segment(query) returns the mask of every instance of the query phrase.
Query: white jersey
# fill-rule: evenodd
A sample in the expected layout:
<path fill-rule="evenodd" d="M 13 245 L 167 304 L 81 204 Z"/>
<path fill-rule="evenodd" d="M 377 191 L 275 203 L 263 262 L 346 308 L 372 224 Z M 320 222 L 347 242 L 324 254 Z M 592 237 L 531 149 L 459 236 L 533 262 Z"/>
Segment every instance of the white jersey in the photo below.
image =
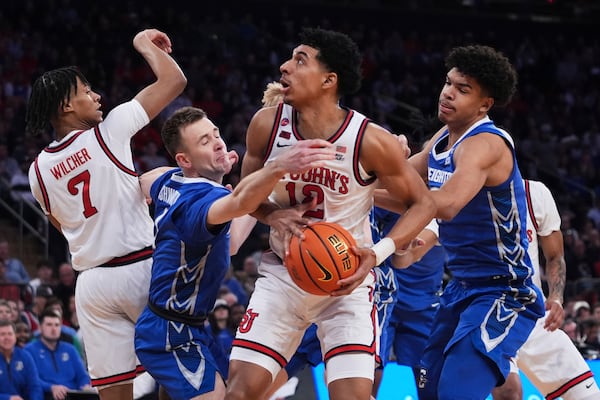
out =
<path fill-rule="evenodd" d="M 527 232 L 529 243 L 528 252 L 534 268 L 534 273 L 533 280 L 536 285 L 541 288 L 541 274 L 539 258 L 538 236 L 547 237 L 555 231 L 560 231 L 561 219 L 557 207 L 550 191 L 546 185 L 538 181 L 524 180 L 527 199 L 528 214 L 527 217 Z"/>
<path fill-rule="evenodd" d="M 336 158 L 326 162 L 324 166 L 302 174 L 287 173 L 278 183 L 268 199 L 282 207 L 296 206 L 313 198 L 317 199 L 316 208 L 307 212 L 305 216 L 317 221 L 337 222 L 350 232 L 360 247 L 368 247 L 372 245 L 372 239 L 369 221 L 369 214 L 373 204 L 373 194 L 375 177 L 367 174 L 359 163 L 359 151 L 363 136 L 369 121 L 365 116 L 353 110 L 347 109 L 348 113 L 340 128 L 327 140 L 336 146 Z M 298 130 L 296 112 L 290 105 L 280 103 L 264 161 L 269 162 L 278 156 L 290 146 L 304 139 Z M 270 236 L 270 244 L 273 251 L 281 257 L 283 256 L 283 245 L 281 236 L 272 229 Z"/>
<path fill-rule="evenodd" d="M 135 99 L 117 107 L 108 114 L 105 120 L 91 130 L 71 132 L 60 141 L 54 141 L 41 152 L 28 171 L 32 192 L 46 214 L 50 214 L 60 223 L 63 234 L 68 241 L 74 269 L 81 271 L 103 264 L 116 257 L 121 257 L 149 246 L 153 245 L 153 224 L 134 168 L 130 142 L 132 136 L 149 122 L 148 114 Z"/>
<path fill-rule="evenodd" d="M 517 365 L 540 392 L 548 399 L 562 398 L 566 400 L 588 400 L 600 398 L 600 390 L 589 367 L 573 343 L 563 330 L 558 329 L 551 332 L 544 328 L 546 316 L 538 320 L 528 339 L 518 352 L 516 360 Z M 527 234 L 530 242 L 528 251 L 534 267 L 533 281 L 541 288 L 541 274 L 539 262 L 538 235 L 542 237 L 548 236 L 555 231 L 559 231 L 561 222 L 557 207 L 550 191 L 543 183 L 536 181 L 524 180 L 528 209 Z"/>

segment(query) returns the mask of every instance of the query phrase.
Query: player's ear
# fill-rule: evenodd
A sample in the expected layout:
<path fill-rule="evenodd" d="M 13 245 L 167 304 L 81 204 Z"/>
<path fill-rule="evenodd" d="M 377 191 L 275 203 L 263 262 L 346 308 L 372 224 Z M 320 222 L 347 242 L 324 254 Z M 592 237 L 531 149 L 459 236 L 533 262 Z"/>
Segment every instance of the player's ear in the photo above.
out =
<path fill-rule="evenodd" d="M 486 97 L 483 102 L 480 109 L 482 111 L 480 112 L 487 113 L 493 107 L 494 103 L 494 99 L 491 97 Z"/>
<path fill-rule="evenodd" d="M 59 110 L 62 113 L 67 113 L 73 111 L 73 107 L 70 101 L 65 101 L 60 105 Z"/>
<path fill-rule="evenodd" d="M 324 87 L 329 87 L 333 86 L 337 84 L 337 74 L 332 72 L 331 72 L 326 75 L 323 83 Z"/>
<path fill-rule="evenodd" d="M 186 154 L 182 152 L 179 152 L 175 154 L 175 160 L 178 166 L 182 167 L 183 168 L 190 168 L 191 166 L 191 162 L 189 158 Z"/>

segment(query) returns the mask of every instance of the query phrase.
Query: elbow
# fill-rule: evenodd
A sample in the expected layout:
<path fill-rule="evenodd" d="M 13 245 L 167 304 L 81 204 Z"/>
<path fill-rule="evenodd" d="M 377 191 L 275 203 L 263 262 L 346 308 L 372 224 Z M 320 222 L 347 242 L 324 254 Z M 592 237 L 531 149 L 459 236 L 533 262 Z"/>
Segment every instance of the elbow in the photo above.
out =
<path fill-rule="evenodd" d="M 451 220 L 457 215 L 460 210 L 449 206 L 448 207 L 438 208 L 437 210 L 436 217 L 443 220 L 447 221 Z"/>
<path fill-rule="evenodd" d="M 180 69 L 179 72 L 173 79 L 173 84 L 174 90 L 178 93 L 176 94 L 180 94 L 183 92 L 187 85 L 187 79 L 186 77 Z"/>

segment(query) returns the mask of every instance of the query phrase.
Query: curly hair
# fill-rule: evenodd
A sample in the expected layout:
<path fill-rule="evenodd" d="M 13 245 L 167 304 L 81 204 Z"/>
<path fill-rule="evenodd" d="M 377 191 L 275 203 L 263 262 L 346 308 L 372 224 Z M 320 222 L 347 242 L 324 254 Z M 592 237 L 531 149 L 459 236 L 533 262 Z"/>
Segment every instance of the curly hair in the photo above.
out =
<path fill-rule="evenodd" d="M 35 135 L 46 130 L 50 124 L 50 120 L 58 115 L 58 111 L 62 106 L 70 101 L 71 91 L 77 94 L 77 77 L 85 85 L 89 85 L 88 81 L 79 69 L 75 66 L 70 66 L 48 71 L 36 79 L 32 87 L 31 95 L 28 101 L 26 116 L 26 132 Z"/>
<path fill-rule="evenodd" d="M 181 129 L 193 123 L 206 117 L 207 115 L 205 111 L 199 108 L 186 106 L 175 111 L 165 122 L 162 128 L 161 133 L 162 140 L 166 149 L 171 156 L 171 157 L 175 158 L 176 153 L 180 150 L 181 142 Z"/>
<path fill-rule="evenodd" d="M 516 90 L 517 80 L 517 73 L 508 59 L 500 52 L 490 47 L 481 45 L 473 45 L 454 48 L 446 57 L 445 64 L 448 69 L 456 68 L 462 73 L 476 80 L 482 88 L 486 94 L 493 98 L 496 106 L 504 106 L 509 102 Z"/>
<path fill-rule="evenodd" d="M 318 50 L 317 58 L 329 71 L 338 74 L 338 95 L 342 96 L 352 94 L 359 90 L 361 85 L 362 77 L 361 69 L 362 57 L 357 45 L 348 35 L 338 32 L 316 28 L 304 28 L 300 34 L 300 43 L 314 48 Z"/>

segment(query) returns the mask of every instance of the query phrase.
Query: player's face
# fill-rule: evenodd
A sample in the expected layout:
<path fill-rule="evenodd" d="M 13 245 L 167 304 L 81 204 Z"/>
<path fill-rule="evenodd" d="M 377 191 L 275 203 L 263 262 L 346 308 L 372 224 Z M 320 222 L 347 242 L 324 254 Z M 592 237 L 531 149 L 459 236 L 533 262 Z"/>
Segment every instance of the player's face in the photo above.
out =
<path fill-rule="evenodd" d="M 456 124 L 469 124 L 481 118 L 482 115 L 485 115 L 493 103 L 492 98 L 484 94 L 482 89 L 475 79 L 461 73 L 456 68 L 452 68 L 448 73 L 444 84 L 440 94 L 438 106 L 438 116 L 441 122 L 449 125 Z"/>
<path fill-rule="evenodd" d="M 11 320 L 11 311 L 9 306 L 7 305 L 0 305 L 0 320 Z"/>
<path fill-rule="evenodd" d="M 79 120 L 83 122 L 86 127 L 93 127 L 103 120 L 100 101 L 101 96 L 97 93 L 91 90 L 91 87 L 82 83 L 78 77 L 77 79 L 77 91 L 72 90 L 70 100 L 68 106 L 74 112 L 75 112 Z"/>
<path fill-rule="evenodd" d="M 207 118 L 203 118 L 183 128 L 181 134 L 181 142 L 184 150 L 180 153 L 183 157 L 188 165 L 182 165 L 180 160 L 178 163 L 189 171 L 195 176 L 200 177 L 205 177 L 220 182 L 223 176 L 230 171 L 231 166 L 227 152 L 227 148 L 222 138 L 221 138 L 219 129 Z"/>
<path fill-rule="evenodd" d="M 9 351 L 15 347 L 16 341 L 16 335 L 14 331 L 12 326 L 4 326 L 0 328 L 0 352 L 4 352 Z"/>
<path fill-rule="evenodd" d="M 55 341 L 60 338 L 61 326 L 61 320 L 58 318 L 46 317 L 40 327 L 40 331 L 41 337 L 47 340 L 51 341 Z"/>
<path fill-rule="evenodd" d="M 312 47 L 305 45 L 300 45 L 293 50 L 292 57 L 280 66 L 281 77 L 280 82 L 283 86 L 284 102 L 296 106 L 304 101 L 309 101 L 320 95 L 323 83 L 326 81 L 328 72 L 324 67 L 321 62 L 317 60 L 318 50 Z"/>

